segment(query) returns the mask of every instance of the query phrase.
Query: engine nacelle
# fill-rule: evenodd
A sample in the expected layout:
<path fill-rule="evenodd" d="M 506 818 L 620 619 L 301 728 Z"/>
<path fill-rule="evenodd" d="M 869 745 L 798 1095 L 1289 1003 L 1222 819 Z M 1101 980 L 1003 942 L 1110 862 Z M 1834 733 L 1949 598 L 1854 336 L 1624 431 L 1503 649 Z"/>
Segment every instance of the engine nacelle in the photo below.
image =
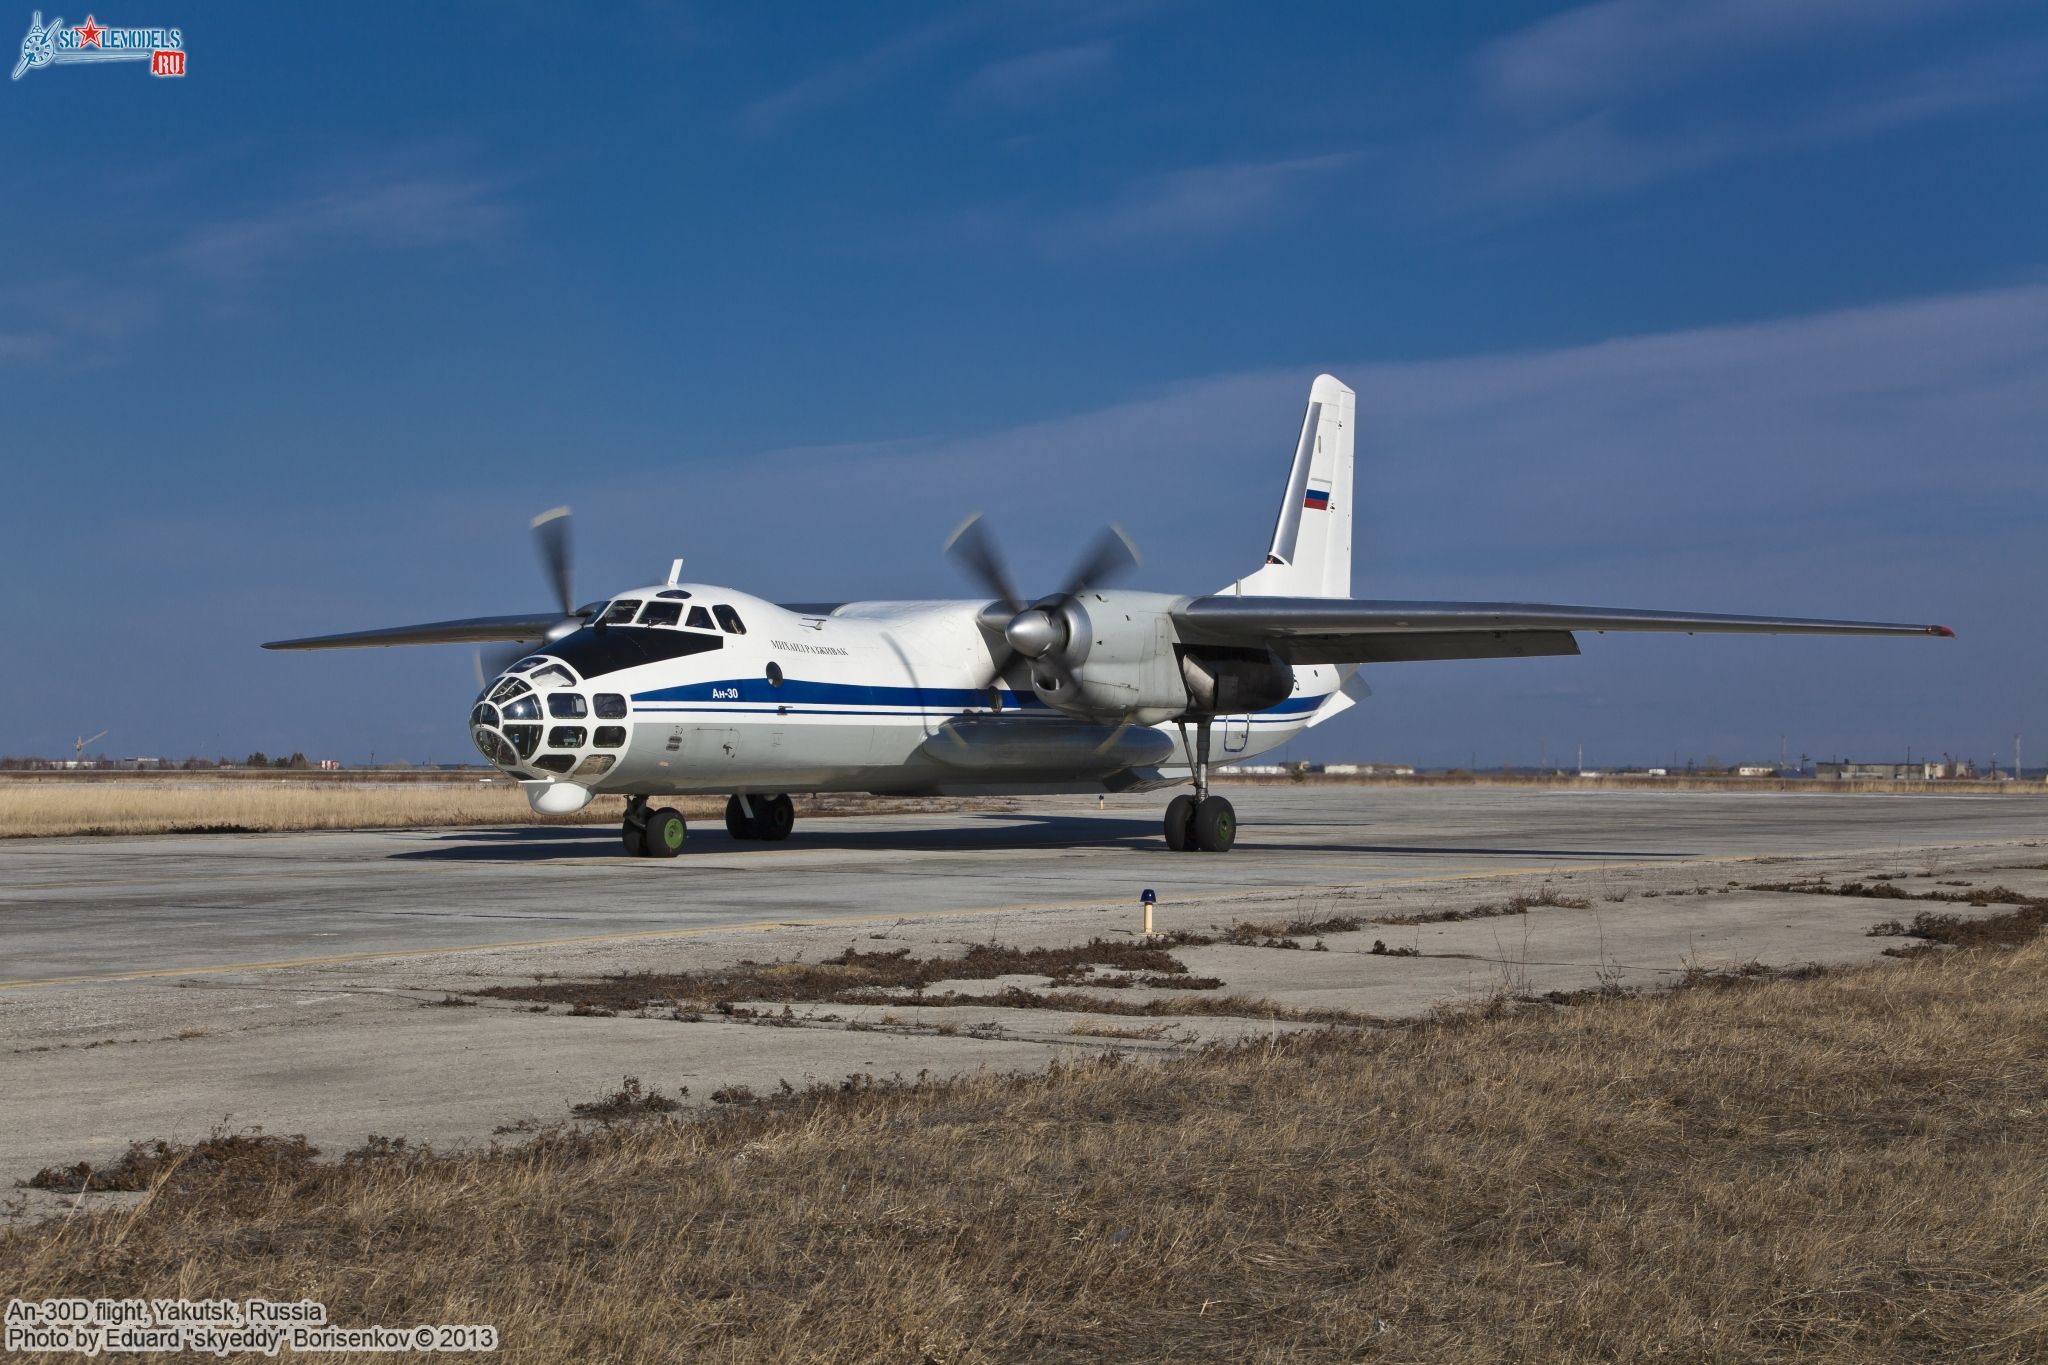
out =
<path fill-rule="evenodd" d="M 1182 714 L 1188 707 L 1187 687 L 1182 679 L 1169 612 L 1176 599 L 1163 594 L 1105 590 L 1038 604 L 1056 621 L 1059 632 L 1058 652 L 1079 688 L 1062 687 L 1055 672 L 1022 659 L 1017 667 L 1027 672 L 1033 692 L 1048 706 L 1077 717 L 1141 725 L 1155 724 Z"/>
<path fill-rule="evenodd" d="M 1294 688 L 1293 667 L 1270 651 L 1261 649 L 1205 646 L 1183 649 L 1180 658 L 1181 675 L 1187 690 L 1189 711 L 1199 714 L 1249 714 L 1277 705 L 1292 695 Z"/>

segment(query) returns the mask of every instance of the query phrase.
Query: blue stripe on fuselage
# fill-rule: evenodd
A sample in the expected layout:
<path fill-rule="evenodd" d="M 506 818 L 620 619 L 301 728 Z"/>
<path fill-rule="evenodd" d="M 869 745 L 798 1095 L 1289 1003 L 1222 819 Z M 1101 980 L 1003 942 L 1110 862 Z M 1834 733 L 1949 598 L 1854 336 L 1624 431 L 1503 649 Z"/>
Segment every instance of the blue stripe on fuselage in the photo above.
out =
<path fill-rule="evenodd" d="M 787 678 L 778 686 L 760 677 L 683 684 L 632 695 L 636 703 L 718 702 L 803 707 L 815 706 L 897 708 L 948 711 L 985 707 L 988 700 L 986 692 L 960 688 L 928 688 L 818 682 Z M 1281 716 L 1313 711 L 1329 694 L 1292 697 L 1257 714 L 1264 716 Z M 1004 709 L 1049 709 L 1037 696 L 1004 690 L 1001 694 Z"/>

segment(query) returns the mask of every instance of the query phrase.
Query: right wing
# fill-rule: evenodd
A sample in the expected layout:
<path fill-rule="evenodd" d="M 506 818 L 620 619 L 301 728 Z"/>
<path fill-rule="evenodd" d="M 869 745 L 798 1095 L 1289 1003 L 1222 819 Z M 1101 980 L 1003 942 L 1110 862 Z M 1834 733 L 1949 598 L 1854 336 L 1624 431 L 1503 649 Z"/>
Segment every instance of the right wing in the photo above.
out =
<path fill-rule="evenodd" d="M 1184 643 L 1268 648 L 1296 664 L 1364 663 L 1578 654 L 1574 631 L 1949 636 L 1954 632 L 1937 625 L 1659 611 L 1539 604 L 1376 601 L 1335 598 L 1236 596 L 1196 598 L 1172 613 L 1179 637 Z"/>

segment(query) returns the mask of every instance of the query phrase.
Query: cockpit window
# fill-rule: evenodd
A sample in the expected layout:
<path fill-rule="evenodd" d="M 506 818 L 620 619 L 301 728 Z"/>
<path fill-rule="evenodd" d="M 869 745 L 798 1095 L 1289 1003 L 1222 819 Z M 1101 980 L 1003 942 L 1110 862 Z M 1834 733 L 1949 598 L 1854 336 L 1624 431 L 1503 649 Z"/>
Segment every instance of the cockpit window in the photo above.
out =
<path fill-rule="evenodd" d="M 517 661 L 506 671 L 514 673 L 523 673 L 546 662 L 544 656 L 527 656 Z"/>
<path fill-rule="evenodd" d="M 692 628 L 710 630 L 714 628 L 709 612 L 702 605 L 690 607 L 686 624 Z"/>
<path fill-rule="evenodd" d="M 531 675 L 531 681 L 536 688 L 543 689 L 572 686 L 575 680 L 567 670 L 558 665 L 552 665 L 537 671 Z"/>
<path fill-rule="evenodd" d="M 728 633 L 742 635 L 746 633 L 746 629 L 736 611 L 728 605 L 721 604 L 714 607 L 714 613 L 721 628 Z"/>
<path fill-rule="evenodd" d="M 680 589 L 666 589 L 657 593 L 658 597 L 663 599 L 682 600 L 688 600 L 692 595 L 689 591 Z"/>
<path fill-rule="evenodd" d="M 491 694 L 491 700 L 500 703 L 529 690 L 527 684 L 517 679 L 505 679 Z"/>
<path fill-rule="evenodd" d="M 612 603 L 599 619 L 599 624 L 630 624 L 641 605 L 640 599 L 622 599 Z"/>
<path fill-rule="evenodd" d="M 553 692 L 548 695 L 548 708 L 550 716 L 560 719 L 580 719 L 587 715 L 585 699 L 579 694 L 571 692 Z"/>
<path fill-rule="evenodd" d="M 595 715 L 601 719 L 624 719 L 628 713 L 626 702 L 622 694 L 597 693 L 594 697 Z"/>
<path fill-rule="evenodd" d="M 638 617 L 638 624 L 645 626 L 673 626 L 679 622 L 683 609 L 682 604 L 677 602 L 649 602 Z"/>

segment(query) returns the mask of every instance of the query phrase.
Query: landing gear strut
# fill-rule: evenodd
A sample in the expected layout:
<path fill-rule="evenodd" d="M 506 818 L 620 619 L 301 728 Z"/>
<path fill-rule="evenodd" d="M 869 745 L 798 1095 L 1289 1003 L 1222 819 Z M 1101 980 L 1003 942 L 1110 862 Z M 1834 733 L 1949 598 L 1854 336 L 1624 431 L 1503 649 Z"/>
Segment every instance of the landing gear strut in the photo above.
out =
<path fill-rule="evenodd" d="M 725 811 L 725 821 L 728 831 L 734 839 L 776 842 L 786 839 L 792 831 L 795 817 L 793 803 L 787 794 L 767 795 L 736 795 L 729 798 Z"/>
<path fill-rule="evenodd" d="M 1227 852 L 1234 844 L 1236 826 L 1234 809 L 1227 799 L 1209 794 L 1209 772 L 1213 718 L 1203 717 L 1196 720 L 1196 742 L 1189 746 L 1187 721 L 1179 723 L 1184 750 L 1191 754 L 1195 794 L 1181 794 L 1170 802 L 1165 815 L 1165 841 L 1172 851 Z"/>
<path fill-rule="evenodd" d="M 687 825 L 681 813 L 673 808 L 649 809 L 646 796 L 629 796 L 622 826 L 622 839 L 627 852 L 635 856 L 658 857 L 675 857 L 680 853 L 687 839 Z"/>

